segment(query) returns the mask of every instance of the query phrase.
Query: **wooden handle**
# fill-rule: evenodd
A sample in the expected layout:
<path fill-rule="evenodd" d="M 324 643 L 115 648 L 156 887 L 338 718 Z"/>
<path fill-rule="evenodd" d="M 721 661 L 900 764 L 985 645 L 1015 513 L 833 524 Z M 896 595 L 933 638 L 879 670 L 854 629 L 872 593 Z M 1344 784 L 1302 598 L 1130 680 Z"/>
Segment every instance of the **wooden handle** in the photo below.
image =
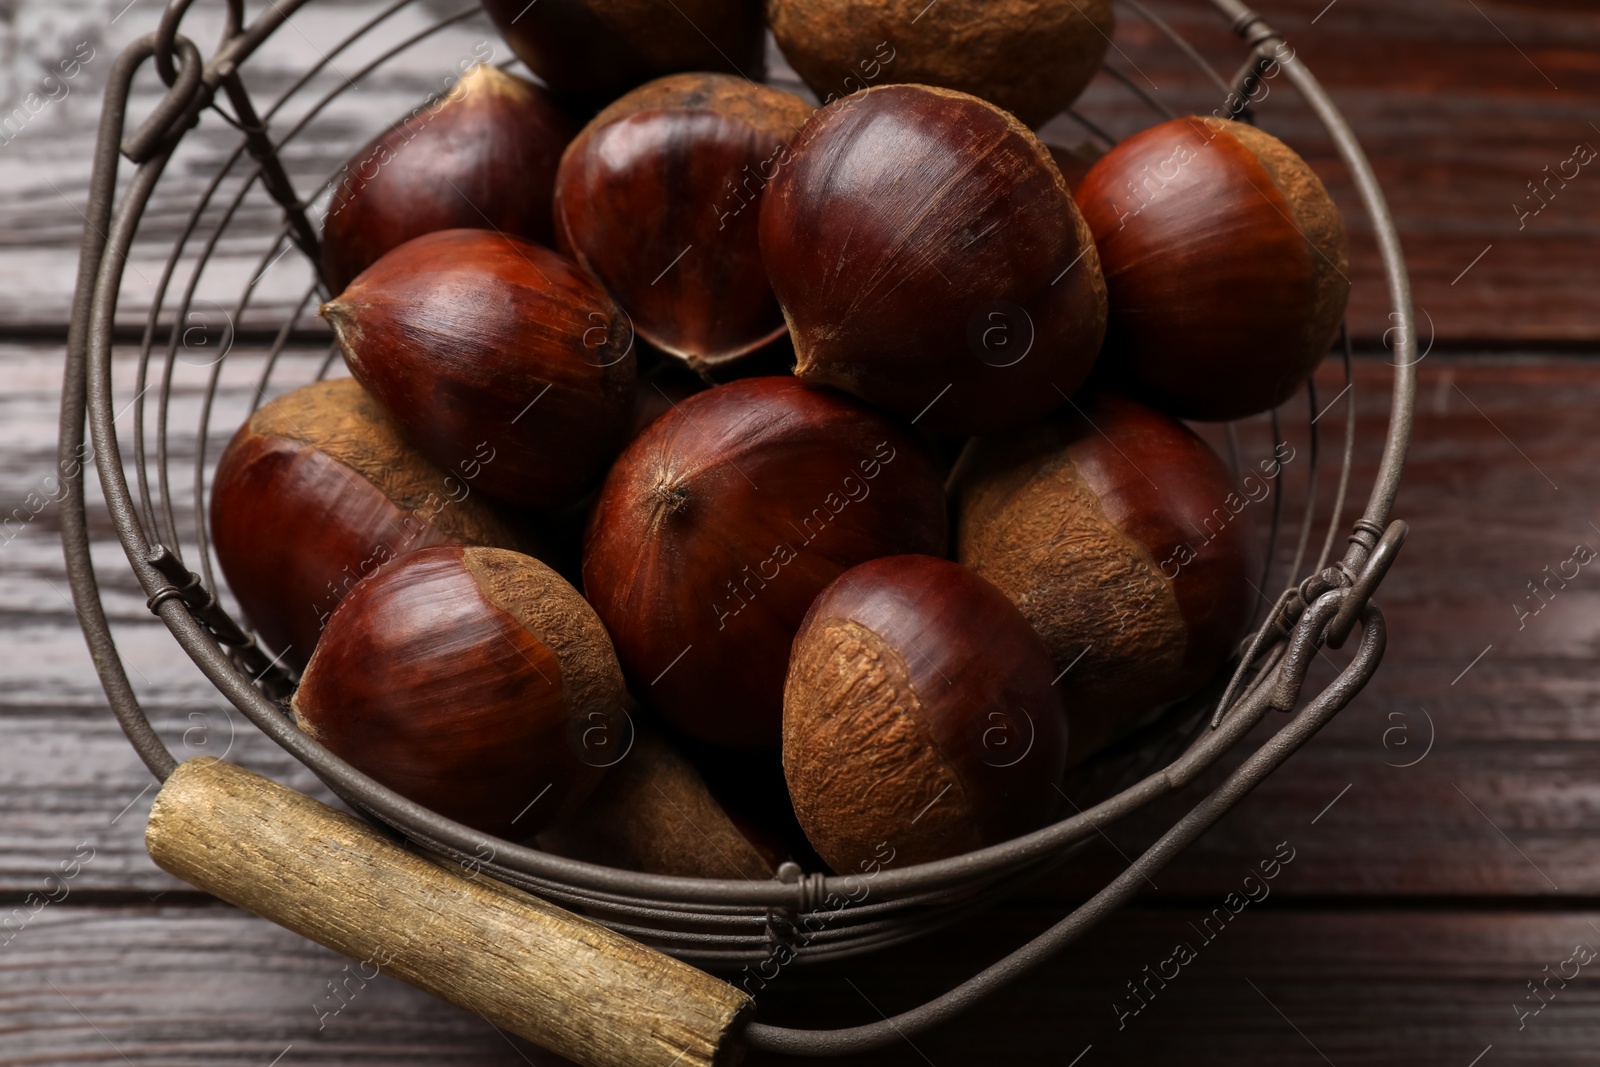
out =
<path fill-rule="evenodd" d="M 168 779 L 154 802 L 145 838 L 156 864 L 192 885 L 473 1012 L 586 1067 L 727 1065 L 738 1056 L 729 1032 L 750 1002 L 742 992 L 689 966 L 512 887 L 481 877 L 470 879 L 395 844 L 372 828 L 294 790 L 225 762 L 206 757 L 187 760 Z"/>

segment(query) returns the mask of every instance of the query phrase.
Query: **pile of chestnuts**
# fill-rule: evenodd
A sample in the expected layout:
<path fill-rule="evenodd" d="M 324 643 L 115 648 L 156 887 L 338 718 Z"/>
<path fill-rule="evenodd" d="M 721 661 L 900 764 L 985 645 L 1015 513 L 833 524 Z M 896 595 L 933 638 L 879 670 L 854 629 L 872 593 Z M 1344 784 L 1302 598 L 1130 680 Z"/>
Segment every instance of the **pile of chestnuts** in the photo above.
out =
<path fill-rule="evenodd" d="M 1133 135 L 1092 161 L 1046 148 L 1031 129 L 1070 105 L 1100 65 L 1113 27 L 1110 4 L 988 0 L 709 0 L 484 1 L 533 80 L 484 66 L 362 148 L 335 189 L 322 232 L 323 308 L 350 375 L 278 395 L 241 426 L 216 468 L 209 527 L 228 585 L 259 640 L 300 674 L 289 708 L 300 728 L 375 780 L 469 827 L 581 859 L 663 874 L 767 878 L 787 859 L 844 873 L 892 854 L 900 864 L 937 860 L 1033 831 L 1055 817 L 1065 774 L 1214 677 L 1236 651 L 1257 598 L 1248 576 L 1256 539 L 1238 514 L 1236 476 L 1183 420 L 1229 420 L 1273 409 L 1305 383 L 1334 339 L 1347 297 L 1345 228 L 1324 186 L 1297 154 L 1256 127 L 1214 116 L 1174 119 Z M 755 83 L 766 27 L 819 101 Z"/>

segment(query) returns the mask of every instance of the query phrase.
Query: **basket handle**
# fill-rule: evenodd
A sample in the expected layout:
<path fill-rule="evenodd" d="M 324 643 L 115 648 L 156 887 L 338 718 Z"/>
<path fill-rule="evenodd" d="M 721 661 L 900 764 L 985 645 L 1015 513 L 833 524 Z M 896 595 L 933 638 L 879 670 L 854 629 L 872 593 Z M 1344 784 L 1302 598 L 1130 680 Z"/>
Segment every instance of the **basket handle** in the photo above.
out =
<path fill-rule="evenodd" d="M 157 865 L 198 888 L 475 1013 L 586 1067 L 725 1065 L 738 1051 L 730 1035 L 750 1004 L 744 993 L 688 965 L 512 887 L 481 877 L 471 879 L 395 844 L 373 828 L 294 790 L 226 762 L 203 756 L 184 761 L 167 780 L 153 804 L 145 841 Z"/>

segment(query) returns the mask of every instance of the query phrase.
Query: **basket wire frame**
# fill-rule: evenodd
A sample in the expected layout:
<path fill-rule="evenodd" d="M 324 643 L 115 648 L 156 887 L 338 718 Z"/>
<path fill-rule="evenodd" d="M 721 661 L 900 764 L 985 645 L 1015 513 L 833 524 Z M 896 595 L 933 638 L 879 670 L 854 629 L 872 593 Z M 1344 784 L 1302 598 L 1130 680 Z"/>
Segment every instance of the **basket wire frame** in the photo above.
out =
<path fill-rule="evenodd" d="M 157 29 L 117 58 L 107 84 L 68 347 L 60 446 L 63 461 L 78 455 L 87 419 L 108 511 L 151 609 L 229 701 L 340 796 L 433 853 L 588 914 L 613 929 L 705 966 L 733 967 L 791 958 L 815 961 L 882 949 L 948 926 L 1068 859 L 1112 823 L 1197 780 L 1243 740 L 1270 711 L 1297 712 L 1109 885 L 1049 930 L 942 997 L 892 1019 L 839 1031 L 795 1031 L 751 1022 L 742 1035 L 750 1046 L 801 1054 L 836 1054 L 875 1048 L 943 1020 L 1062 948 L 1122 903 L 1347 704 L 1376 670 L 1386 638 L 1382 615 L 1370 598 L 1404 539 L 1406 525 L 1389 519 L 1409 436 L 1416 359 L 1408 278 L 1383 196 L 1355 139 L 1310 72 L 1292 55 L 1278 65 L 1331 135 L 1352 176 L 1377 238 L 1395 324 L 1395 372 L 1386 442 L 1373 490 L 1342 559 L 1329 566 L 1351 482 L 1356 408 L 1350 337 L 1340 333 L 1345 389 L 1321 410 L 1314 382 L 1306 391 L 1310 422 L 1307 496 L 1285 588 L 1275 599 L 1266 592 L 1279 537 L 1283 492 L 1274 492 L 1270 539 L 1259 594 L 1269 609 L 1228 677 L 1159 718 L 1145 733 L 1166 737 L 1165 745 L 1126 742 L 1101 762 L 1122 758 L 1120 789 L 1029 835 L 958 857 L 864 876 L 808 873 L 791 864 L 767 882 L 682 878 L 612 870 L 494 839 L 432 813 L 362 775 L 295 728 L 278 703 L 294 681 L 219 604 L 206 524 L 207 446 L 214 401 L 228 359 L 214 361 L 203 393 L 192 472 L 195 573 L 184 555 L 168 432 L 180 342 L 207 268 L 252 190 L 262 187 L 285 216 L 230 313 L 227 351 L 268 270 L 295 245 L 316 264 L 316 237 L 279 156 L 342 92 L 428 37 L 479 12 L 473 4 L 399 40 L 310 104 L 274 141 L 269 131 L 273 119 L 349 48 L 412 3 L 398 0 L 325 51 L 257 117 L 237 69 L 305 0 L 278 0 L 247 25 L 241 0 L 227 0 L 223 41 L 208 61 L 177 29 L 192 0 L 173 0 Z M 133 407 L 133 487 L 123 472 L 111 375 L 114 319 L 123 272 L 145 208 L 182 137 L 209 110 L 244 134 L 196 198 L 162 271 L 141 335 Z M 111 706 L 143 761 L 163 781 L 177 764 L 139 705 L 111 636 L 91 563 L 82 476 L 70 480 L 61 525 L 75 603 Z M 1135 0 L 1118 0 L 1198 65 L 1247 121 L 1250 80 L 1261 77 L 1282 38 L 1237 0 L 1209 0 L 1251 51 L 1231 85 L 1164 21 Z M 327 350 L 314 376 L 325 377 L 338 354 L 325 333 L 309 335 L 299 324 L 326 287 L 314 280 L 269 337 L 250 409 L 270 395 L 283 354 Z M 1315 566 L 1299 581 L 1315 524 L 1321 417 L 1342 401 L 1345 426 L 1338 487 Z M 1359 621 L 1361 640 L 1339 677 L 1301 706 L 1305 671 L 1323 646 L 1339 648 Z M 131 79 L 152 58 L 169 92 L 134 133 L 124 137 Z M 1163 120 L 1172 112 L 1109 64 L 1109 76 Z M 119 155 L 137 166 L 117 201 Z M 1068 111 L 1092 138 L 1113 143 L 1091 120 Z M 190 271 L 166 320 L 168 296 L 187 262 Z M 153 420 L 154 457 L 145 438 Z"/>

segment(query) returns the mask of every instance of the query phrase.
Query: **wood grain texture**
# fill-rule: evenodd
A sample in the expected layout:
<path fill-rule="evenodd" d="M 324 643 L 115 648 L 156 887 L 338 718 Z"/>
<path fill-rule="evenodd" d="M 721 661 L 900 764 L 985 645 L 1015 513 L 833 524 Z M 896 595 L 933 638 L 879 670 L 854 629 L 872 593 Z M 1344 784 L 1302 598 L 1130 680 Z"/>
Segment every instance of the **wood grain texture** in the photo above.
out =
<path fill-rule="evenodd" d="M 1080 1067 L 1099 1062 L 1323 1063 L 1244 979 L 1250 979 L 1337 1064 L 1467 1062 L 1492 1042 L 1509 1063 L 1586 1064 L 1596 1005 L 1582 982 L 1520 1032 L 1512 1006 L 1546 965 L 1562 961 L 1586 924 L 1547 912 L 1428 915 L 1442 898 L 1592 897 L 1600 888 L 1591 832 L 1600 759 L 1600 691 L 1591 668 L 1600 604 L 1586 569 L 1520 630 L 1511 604 L 1543 567 L 1568 559 L 1577 540 L 1599 546 L 1600 473 L 1586 457 L 1600 375 L 1581 359 L 1448 358 L 1435 354 L 1422 363 L 1417 435 L 1398 511 L 1414 534 L 1378 597 L 1391 621 L 1391 650 L 1373 685 L 1302 752 L 1156 881 L 1145 903 L 1006 995 L 917 1045 L 937 1064 L 1071 1058 L 1093 1043 Z M 68 1053 L 123 1062 L 36 974 L 45 973 L 136 1063 L 267 1063 L 287 1047 L 310 1063 L 523 1061 L 480 1021 L 382 980 L 313 1037 L 345 962 L 258 923 L 199 910 L 140 911 L 138 938 L 127 948 L 91 927 L 52 941 L 51 922 L 113 923 L 84 900 L 175 888 L 144 856 L 138 836 L 149 801 L 148 779 L 106 714 L 69 607 L 49 507 L 4 548 L 9 632 L 19 635 L 0 690 L 1 887 L 17 901 L 89 840 L 98 851 L 71 884 L 74 897 L 45 911 L 5 949 L 24 989 L 21 1047 L 45 1062 Z M 799 1026 L 872 1018 L 866 999 L 891 1012 L 945 989 L 1060 915 L 1072 899 L 1099 885 L 1195 795 L 1189 792 L 1162 809 L 1110 829 L 1092 851 L 994 917 L 892 954 L 822 972 L 788 971 L 762 1009 Z M 232 723 L 141 602 L 102 518 L 94 526 L 113 625 L 168 740 L 185 755 L 236 741 L 232 757 L 307 789 L 314 781 L 242 720 Z M 1111 1008 L 1127 982 L 1171 954 L 1173 935 L 1218 904 L 1282 840 L 1298 850 L 1261 913 L 1252 912 L 1123 1032 Z M 0 395 L 0 412 L 24 437 L 5 459 L 4 489 L 16 503 L 48 470 L 56 353 L 14 346 L 0 351 L 12 390 Z M 1370 480 L 1390 372 L 1380 359 L 1357 363 L 1357 500 Z M 214 446 L 240 417 L 261 363 L 242 347 L 226 367 Z M 1285 468 L 1281 490 L 1291 514 L 1304 493 L 1306 412 L 1287 413 L 1282 433 L 1301 451 Z M 1273 917 L 1282 902 L 1340 894 L 1390 898 L 1357 908 Z M 1271 426 L 1259 419 L 1240 427 L 1245 460 L 1270 452 Z M 194 421 L 195 387 L 180 377 L 173 422 Z M 304 354 L 283 370 L 284 386 L 312 374 L 318 357 Z M 1319 409 L 1343 388 L 1332 366 L 1321 375 Z M 1318 421 L 1332 441 L 1343 435 L 1342 403 Z M 924 1062 L 910 1047 L 867 1062 Z M 130 365 L 117 363 L 121 396 L 134 393 Z M 1310 684 L 1325 684 L 1333 668 L 1322 663 Z"/>
<path fill-rule="evenodd" d="M 1422 337 L 1458 345 L 1533 341 L 1576 345 L 1600 336 L 1600 314 L 1584 296 L 1594 286 L 1592 244 L 1600 225 L 1600 201 L 1587 190 L 1593 165 L 1567 164 L 1567 185 L 1555 182 L 1536 201 L 1527 183 L 1541 183 L 1584 143 L 1600 149 L 1595 117 L 1600 88 L 1600 9 L 1566 0 L 1463 2 L 1442 0 L 1265 0 L 1252 5 L 1280 32 L 1319 79 L 1363 146 L 1388 201 L 1409 265 Z M 1349 176 L 1322 127 L 1280 74 L 1255 95 L 1257 123 L 1301 153 L 1327 185 L 1350 226 L 1350 322 L 1356 336 L 1377 341 L 1392 324 L 1378 268 L 1376 245 Z M 1175 113 L 1210 114 L 1226 100 L 1217 87 L 1148 25 L 1122 11 L 1108 67 Z M 1159 0 L 1149 5 L 1200 51 L 1227 82 L 1240 67 L 1240 47 L 1208 3 Z M 1104 72 L 1091 85 L 1076 109 L 1100 129 L 1118 139 L 1156 122 L 1156 114 Z M 1064 116 L 1044 127 L 1045 140 L 1073 146 L 1092 136 Z M 1520 219 L 1516 205 L 1531 211 L 1543 204 L 1539 214 Z"/>
<path fill-rule="evenodd" d="M 1466 1066 L 1493 1044 L 1478 1066 L 1591 1067 L 1600 1002 L 1587 968 L 1519 1031 L 1513 1004 L 1532 1004 L 1526 983 L 1558 968 L 1579 941 L 1600 948 L 1600 912 L 1571 909 L 1511 916 L 1496 910 L 1282 909 L 1275 894 L 1247 907 L 1208 945 L 1192 929 L 1221 898 L 1129 909 L 1058 959 L 952 1024 L 868 1056 L 816 1061 L 750 1055 L 745 1067 L 797 1067 L 805 1062 L 842 1067 L 985 1067 L 997 1063 L 1088 1067 L 1157 1065 L 1311 1067 Z M 50 907 L 4 951 L 0 975 L 0 1067 L 71 1063 L 111 1067 L 263 1067 L 280 1057 L 277 1067 L 553 1067 L 568 1062 L 384 975 L 358 982 L 358 965 L 270 924 L 224 907 Z M 1049 922 L 1050 912 L 1005 907 L 920 946 L 829 968 L 784 970 L 762 1010 L 769 1021 L 812 1027 L 868 1022 L 948 988 Z M 1198 957 L 1120 1029 L 1114 1005 L 1130 1005 L 1126 984 L 1160 965 L 1186 939 Z M 1293 877 L 1297 858 L 1274 884 Z"/>
<path fill-rule="evenodd" d="M 1363 697 L 1156 881 L 1160 887 L 1040 972 L 957 1023 L 862 1063 L 1249 1064 L 1591 1064 L 1600 1011 L 1591 983 L 1576 980 L 1519 1030 L 1531 982 L 1600 936 L 1588 900 L 1600 892 L 1593 837 L 1600 773 L 1600 600 L 1588 571 L 1543 595 L 1529 592 L 1584 542 L 1600 548 L 1600 472 L 1588 457 L 1600 375 L 1581 362 L 1512 354 L 1491 359 L 1430 357 L 1423 363 L 1418 425 L 1399 508 L 1414 534 L 1379 595 L 1392 627 L 1388 659 Z M 383 975 L 361 986 L 358 965 L 263 921 L 199 899 L 149 861 L 140 839 L 155 788 L 109 716 L 66 593 L 52 490 L 59 345 L 0 344 L 0 504 L 13 519 L 0 543 L 0 893 L 10 910 L 76 864 L 68 897 L 36 914 L 0 952 L 0 1065 L 88 1063 L 151 1065 L 556 1064 L 564 1061 Z M 1600 144 L 1600 12 L 1580 0 L 1264 0 L 1258 5 L 1320 76 L 1372 158 L 1398 224 L 1416 287 L 1422 345 L 1591 345 L 1600 334 L 1593 246 L 1600 220 L 1587 166 L 1532 217 L 1529 185 L 1571 158 L 1575 143 Z M 115 51 L 155 25 L 156 4 L 59 0 L 8 6 L 0 31 L 0 114 L 13 117 L 61 60 L 93 51 L 55 99 L 0 136 L 0 330 L 13 337 L 64 338 L 100 94 Z M 920 945 L 826 970 L 786 972 L 761 1004 L 766 1019 L 808 1026 L 869 1021 L 945 990 L 1059 916 L 1070 901 L 1100 884 L 1194 796 L 1109 830 L 1093 850 L 1012 904 Z M 354 0 L 299 12 L 244 72 L 259 102 L 279 93 L 319 51 L 333 56 L 315 91 L 357 80 L 285 153 L 295 185 L 308 198 L 350 151 L 415 105 L 484 40 L 510 55 L 480 16 L 455 25 L 365 77 L 375 45 L 335 53 L 332 42 L 379 10 L 380 0 Z M 179 755 L 223 754 L 324 799 L 318 782 L 227 707 L 144 607 L 90 480 L 90 518 L 106 607 L 136 690 Z M 253 189 L 199 280 L 194 315 L 177 321 L 173 425 L 193 425 L 201 377 L 228 327 L 276 327 L 305 291 L 311 272 L 296 251 L 268 265 L 280 212 Z M 137 331 L 196 197 L 238 141 L 214 116 L 190 137 L 164 179 L 131 254 L 119 325 Z M 1371 236 L 1325 135 L 1278 78 L 1258 118 L 1312 162 L 1352 224 L 1352 329 L 1373 342 L 1389 327 Z M 1124 1030 L 1111 1005 L 1285 839 L 1299 849 L 1267 901 L 1250 907 Z M 1212 110 L 1220 94 L 1150 29 L 1124 16 L 1110 64 L 1176 112 Z M 1209 7 L 1196 0 L 1151 0 L 1228 78 L 1241 52 Z M 213 459 L 248 407 L 261 356 L 243 346 L 230 355 L 207 455 Z M 1079 112 L 1119 138 L 1153 122 L 1153 113 L 1105 74 L 1087 92 Z M 1378 360 L 1358 366 L 1358 497 L 1371 473 L 1387 369 Z M 180 439 L 174 453 L 175 524 L 192 531 L 187 479 L 194 443 Z M 456 7 L 431 0 L 395 16 L 390 44 Z M 208 52 L 219 30 L 220 6 L 197 4 L 183 27 Z M 1068 117 L 1045 128 L 1046 141 L 1074 147 L 1091 136 Z M 294 353 L 279 381 L 307 381 L 322 354 Z M 131 114 L 147 114 L 160 89 L 149 70 L 136 84 Z M 130 360 L 118 357 L 119 408 L 136 393 Z M 278 136 L 307 108 L 305 99 L 270 117 Z M 1243 431 L 1246 445 L 1272 441 L 1264 419 Z M 234 301 L 257 278 L 253 308 L 238 317 Z M 1284 492 L 1303 491 L 1303 466 L 1289 465 Z M 1338 406 L 1321 422 L 1333 441 L 1343 430 Z M 1325 368 L 1321 404 L 1343 385 Z M 201 238 L 223 217 L 219 205 L 203 215 Z M 173 275 L 176 289 L 189 283 L 192 255 Z"/>
<path fill-rule="evenodd" d="M 87 193 L 88 168 L 103 89 L 116 54 L 137 36 L 155 29 L 160 6 L 111 4 L 100 0 L 66 0 L 48 5 L 23 5 L 7 42 L 18 61 L 7 69 L 8 90 L 0 116 L 9 117 L 0 164 L 9 191 L 0 210 L 0 258 L 6 265 L 0 319 L 13 329 L 65 334 Z M 411 4 L 386 21 L 380 31 L 344 49 L 339 43 L 387 4 L 311 4 L 261 49 L 241 75 L 276 140 L 285 137 L 330 91 L 343 90 L 281 153 L 292 183 L 319 218 L 333 172 L 368 139 L 411 110 L 429 93 L 445 91 L 463 62 L 489 54 L 496 64 L 512 57 L 481 12 L 411 44 L 393 62 L 363 73 L 384 52 L 456 13 L 475 11 L 467 2 Z M 235 211 L 196 290 L 197 320 L 184 320 L 183 329 L 208 321 L 215 330 L 235 308 L 241 291 L 255 279 L 257 302 L 281 318 L 311 282 L 311 265 L 297 252 L 272 263 L 272 239 L 282 222 L 282 212 L 255 184 Z M 241 142 L 238 132 L 211 114 L 176 152 L 128 257 L 120 325 L 137 327 L 162 284 L 164 267 L 201 195 Z M 219 197 L 204 213 L 170 284 L 176 294 L 188 284 L 200 252 L 255 167 L 246 156 L 221 183 Z M 220 36 L 224 8 L 201 5 L 184 19 L 181 29 L 208 55 Z M 130 121 L 139 122 L 153 108 L 164 88 L 149 65 L 136 78 L 129 106 Z M 39 94 L 46 73 L 83 43 L 90 56 L 73 79 L 58 79 L 51 96 Z M 299 93 L 274 112 L 271 105 L 293 81 L 325 57 L 328 62 Z M 122 163 L 123 181 L 132 168 Z"/>
<path fill-rule="evenodd" d="M 1444 360 L 1436 354 L 1421 363 L 1416 432 L 1395 515 L 1411 523 L 1411 537 L 1376 598 L 1389 620 L 1389 649 L 1372 685 L 1281 773 L 1273 776 L 1156 883 L 1221 892 L 1268 842 L 1282 839 L 1332 805 L 1315 827 L 1340 843 L 1307 853 L 1302 871 L 1318 892 L 1366 894 L 1589 894 L 1597 887 L 1586 823 L 1594 807 L 1594 659 L 1600 605 L 1590 568 L 1538 595 L 1549 602 L 1536 615 L 1518 616 L 1540 604 L 1526 583 L 1542 582 L 1583 544 L 1600 548 L 1599 482 L 1589 449 L 1597 380 L 1581 360 Z M 1123 865 L 1119 850 L 1131 856 L 1193 799 L 1191 794 L 1146 812 L 1116 829 L 1060 883 L 1090 890 Z M 1364 500 L 1384 416 L 1381 388 L 1390 371 L 1381 361 L 1358 362 L 1355 500 Z M 1279 487 L 1291 517 L 1308 469 L 1302 416 L 1285 420 L 1283 435 L 1300 449 Z M 1314 665 L 1306 689 L 1324 687 L 1347 654 L 1329 652 Z M 1342 403 L 1318 423 L 1334 441 L 1342 437 Z M 1249 441 L 1268 428 L 1254 423 L 1241 429 L 1250 456 Z M 1324 371 L 1320 405 L 1338 392 Z"/>
<path fill-rule="evenodd" d="M 156 864 L 196 886 L 359 961 L 376 973 L 386 972 L 483 1016 L 487 1021 L 595 1067 L 727 1064 L 734 1053 L 727 1033 L 749 1004 L 745 994 L 697 970 L 533 897 L 485 878 L 470 878 L 401 848 L 370 826 L 225 761 L 203 758 L 183 762 L 162 787 L 149 818 L 145 842 Z"/>
<path fill-rule="evenodd" d="M 1593 121 L 1600 102 L 1600 11 L 1562 0 L 1468 4 L 1447 0 L 1267 0 L 1257 5 L 1318 75 L 1362 142 L 1387 195 L 1411 268 L 1423 336 L 1461 345 L 1526 341 L 1579 344 L 1600 338 L 1600 310 L 1589 297 L 1600 275 L 1590 250 L 1600 227 L 1600 200 L 1586 191 L 1591 165 L 1564 186 L 1552 183 L 1539 214 L 1521 220 L 1514 204 L 1533 209 L 1528 182 L 1542 183 L 1582 142 L 1600 147 Z M 118 48 L 155 25 L 155 12 L 138 5 L 112 24 L 113 5 L 93 0 L 49 4 L 49 20 L 27 2 L 10 39 L 20 61 L 0 74 L 1 108 L 22 106 L 42 75 L 84 41 L 95 56 L 0 147 L 0 321 L 13 329 L 64 333 L 87 187 L 87 164 L 103 79 Z M 492 46 L 494 63 L 513 58 L 485 18 L 477 14 L 416 44 L 368 76 L 361 71 L 382 49 L 471 4 L 410 4 L 368 40 L 337 54 L 331 46 L 381 9 L 380 0 L 316 4 L 296 14 L 243 72 L 262 109 L 323 51 L 332 64 L 269 120 L 275 136 L 288 132 L 317 96 L 355 80 L 283 153 L 296 189 L 309 201 L 353 150 L 411 109 L 467 59 Z M 296 251 L 266 269 L 281 213 L 257 187 L 245 198 L 197 289 L 198 312 L 217 328 L 247 282 L 259 275 L 253 321 L 279 320 L 310 283 L 310 267 Z M 1256 112 L 1261 125 L 1304 155 L 1328 185 L 1351 227 L 1351 323 L 1358 336 L 1377 341 L 1391 325 L 1370 230 L 1327 135 L 1281 78 L 1270 79 Z M 186 142 L 161 184 L 130 257 L 121 323 L 137 329 L 161 279 L 161 268 L 198 195 L 238 142 L 237 133 L 212 115 Z M 1121 11 L 1109 66 L 1174 112 L 1210 113 L 1224 101 L 1214 84 L 1147 24 Z M 1228 79 L 1243 60 L 1242 47 L 1203 0 L 1154 0 L 1150 3 Z M 1108 74 L 1100 74 L 1076 110 L 1115 138 L 1152 124 L 1157 114 Z M 218 10 L 202 5 L 185 18 L 184 30 L 209 51 L 220 27 Z M 1069 117 L 1045 125 L 1044 140 L 1069 147 L 1094 138 Z M 140 117 L 154 104 L 159 84 L 147 70 L 137 83 L 130 114 Z M 792 71 L 770 47 L 769 78 L 783 88 L 804 92 Z M 197 243 L 222 218 L 221 205 L 206 211 Z M 174 277 L 185 285 L 194 263 L 189 255 Z M 230 200 L 239 184 L 230 177 L 222 191 Z"/>

